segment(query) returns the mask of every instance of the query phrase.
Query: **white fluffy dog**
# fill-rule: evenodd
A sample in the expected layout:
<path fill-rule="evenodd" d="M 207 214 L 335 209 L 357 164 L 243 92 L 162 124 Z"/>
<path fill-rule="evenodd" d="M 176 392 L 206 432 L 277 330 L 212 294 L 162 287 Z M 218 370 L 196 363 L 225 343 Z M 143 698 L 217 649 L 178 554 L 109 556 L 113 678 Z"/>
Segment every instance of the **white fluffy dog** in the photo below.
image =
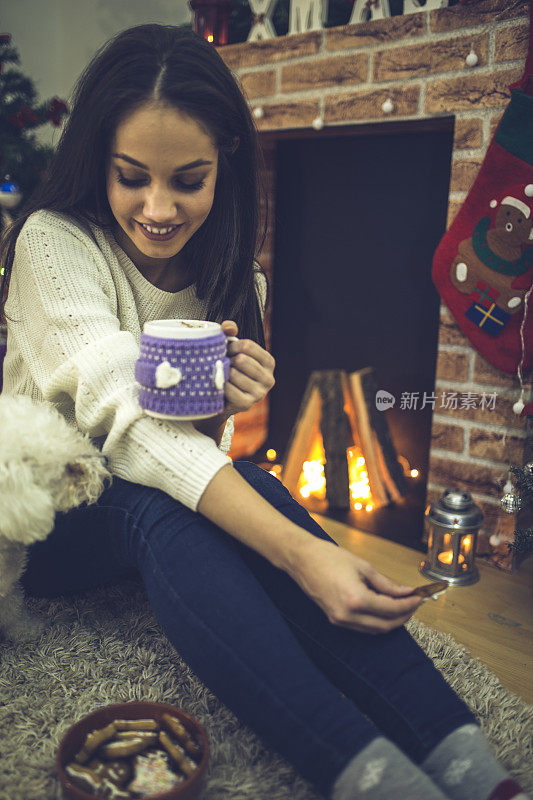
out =
<path fill-rule="evenodd" d="M 40 635 L 46 625 L 29 613 L 24 604 L 22 589 L 18 583 L 26 564 L 26 547 L 32 543 L 46 538 L 53 528 L 56 511 L 66 512 L 84 502 L 92 503 L 97 500 L 111 476 L 105 466 L 105 459 L 87 437 L 71 427 L 53 407 L 44 403 L 36 403 L 26 396 L 0 395 L 0 629 L 7 638 L 25 642 Z"/>

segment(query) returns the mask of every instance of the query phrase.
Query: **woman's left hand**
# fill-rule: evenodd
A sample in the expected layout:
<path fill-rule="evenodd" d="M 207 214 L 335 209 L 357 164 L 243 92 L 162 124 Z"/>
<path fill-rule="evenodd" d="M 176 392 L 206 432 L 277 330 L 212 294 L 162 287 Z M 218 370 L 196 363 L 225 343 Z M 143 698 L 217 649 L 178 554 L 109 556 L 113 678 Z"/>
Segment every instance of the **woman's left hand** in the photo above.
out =
<path fill-rule="evenodd" d="M 226 407 L 223 412 L 232 414 L 247 410 L 256 403 L 262 400 L 275 384 L 273 373 L 275 365 L 275 360 L 269 353 L 253 340 L 243 339 L 236 342 L 228 343 L 228 354 L 230 358 L 230 367 L 229 378 L 225 386 Z M 238 336 L 238 326 L 234 321 L 226 320 L 222 322 L 222 329 L 227 336 Z"/>

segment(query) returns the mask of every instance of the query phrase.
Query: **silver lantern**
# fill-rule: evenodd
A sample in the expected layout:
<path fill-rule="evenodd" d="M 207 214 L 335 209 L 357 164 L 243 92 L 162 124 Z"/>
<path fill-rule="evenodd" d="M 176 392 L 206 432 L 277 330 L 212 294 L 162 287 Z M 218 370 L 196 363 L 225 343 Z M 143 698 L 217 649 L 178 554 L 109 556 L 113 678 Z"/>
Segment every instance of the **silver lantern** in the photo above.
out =
<path fill-rule="evenodd" d="M 428 546 L 427 559 L 421 562 L 419 566 L 420 572 L 428 577 L 448 580 L 452 586 L 469 585 L 479 580 L 479 574 L 475 564 L 475 555 L 478 531 L 483 521 L 483 513 L 473 500 L 469 492 L 456 488 L 446 490 L 438 501 L 432 504 L 426 512 L 426 524 L 428 531 Z"/>

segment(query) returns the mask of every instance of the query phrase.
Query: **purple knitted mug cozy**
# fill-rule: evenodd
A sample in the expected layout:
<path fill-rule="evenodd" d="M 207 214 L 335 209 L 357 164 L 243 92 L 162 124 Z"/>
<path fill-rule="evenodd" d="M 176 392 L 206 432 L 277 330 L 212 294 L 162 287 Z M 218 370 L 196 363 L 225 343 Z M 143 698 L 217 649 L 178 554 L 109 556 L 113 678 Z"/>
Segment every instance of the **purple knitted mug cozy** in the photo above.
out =
<path fill-rule="evenodd" d="M 230 361 L 226 354 L 228 339 L 218 324 L 194 320 L 159 320 L 145 325 L 151 333 L 142 332 L 140 342 L 140 355 L 135 366 L 135 377 L 140 385 L 139 403 L 146 413 L 176 418 L 205 417 L 213 416 L 224 409 L 224 383 L 228 380 Z M 183 332 L 182 325 L 196 329 L 194 333 L 188 333 L 193 338 L 173 338 Z M 162 335 L 151 335 L 160 324 Z M 170 330 L 176 331 L 174 336 L 164 336 Z"/>

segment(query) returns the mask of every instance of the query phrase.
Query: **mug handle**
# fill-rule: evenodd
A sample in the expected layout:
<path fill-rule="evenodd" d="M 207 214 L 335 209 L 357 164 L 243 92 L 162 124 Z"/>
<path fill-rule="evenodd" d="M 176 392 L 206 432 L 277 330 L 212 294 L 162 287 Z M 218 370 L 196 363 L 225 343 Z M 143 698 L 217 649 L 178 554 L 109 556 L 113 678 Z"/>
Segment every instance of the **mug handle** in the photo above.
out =
<path fill-rule="evenodd" d="M 217 388 L 222 389 L 224 383 L 228 378 L 230 366 L 230 358 L 227 352 L 227 343 L 234 341 L 239 341 L 238 337 L 234 336 L 226 336 L 226 356 L 224 360 L 219 360 L 216 362 L 215 381 L 215 385 L 217 385 Z M 217 370 L 221 370 L 223 365 L 224 375 L 222 375 L 222 370 L 218 374 Z M 220 385 L 216 382 L 220 379 Z"/>
<path fill-rule="evenodd" d="M 235 336 L 226 336 L 227 343 L 234 341 L 239 341 L 239 338 Z"/>

